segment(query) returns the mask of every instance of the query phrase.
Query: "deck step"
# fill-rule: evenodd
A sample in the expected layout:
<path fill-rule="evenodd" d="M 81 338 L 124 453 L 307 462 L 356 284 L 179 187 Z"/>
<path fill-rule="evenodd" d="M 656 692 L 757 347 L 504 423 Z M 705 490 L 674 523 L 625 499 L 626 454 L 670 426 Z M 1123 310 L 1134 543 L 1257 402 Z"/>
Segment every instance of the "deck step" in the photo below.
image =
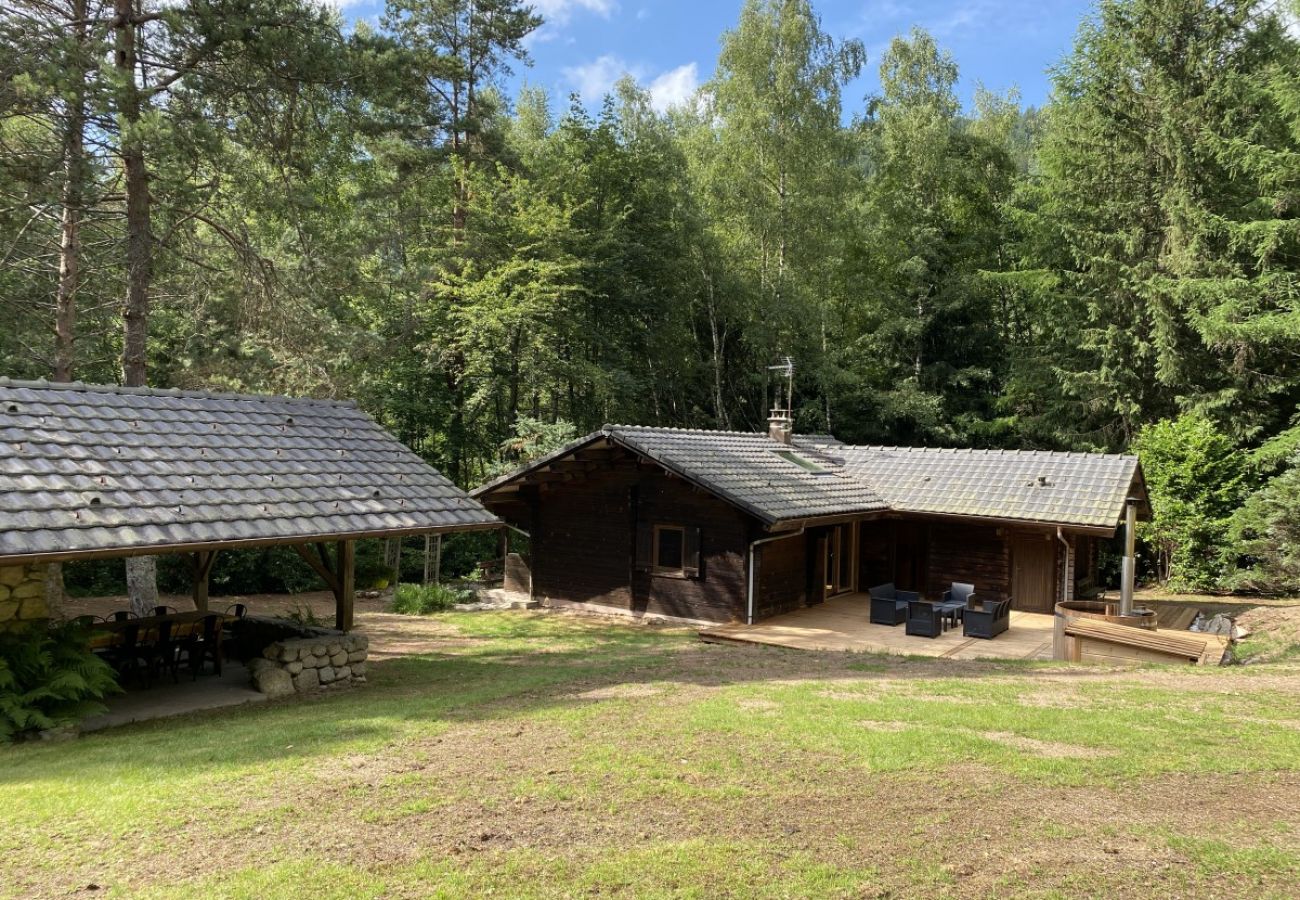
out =
<path fill-rule="evenodd" d="M 1160 629 L 1179 631 L 1186 631 L 1201 612 L 1198 608 L 1181 606 L 1161 606 L 1157 613 L 1157 622 Z"/>

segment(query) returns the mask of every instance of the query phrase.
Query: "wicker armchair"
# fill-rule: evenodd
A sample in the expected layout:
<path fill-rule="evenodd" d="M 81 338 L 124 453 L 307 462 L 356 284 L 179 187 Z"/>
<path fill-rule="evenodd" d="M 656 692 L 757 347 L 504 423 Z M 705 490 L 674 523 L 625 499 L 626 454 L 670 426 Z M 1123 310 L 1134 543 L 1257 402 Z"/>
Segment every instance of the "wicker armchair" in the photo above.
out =
<path fill-rule="evenodd" d="M 874 624 L 894 626 L 904 622 L 907 617 L 907 604 L 920 598 L 915 592 L 897 590 L 892 582 L 869 588 L 870 602 L 870 610 L 869 621 Z"/>
<path fill-rule="evenodd" d="M 968 605 L 963 612 L 963 636 L 987 639 L 991 639 L 1008 630 L 1011 599 L 996 601 L 985 601 L 978 607 Z"/>
<path fill-rule="evenodd" d="M 936 638 L 942 635 L 944 626 L 943 621 L 944 615 L 941 609 L 937 604 L 925 601 L 914 600 L 907 603 L 907 616 L 905 626 L 905 634 L 932 638 Z"/>
<path fill-rule="evenodd" d="M 970 605 L 970 601 L 974 596 L 974 585 L 953 582 L 949 590 L 945 591 L 941 599 L 937 604 L 943 614 L 954 627 L 962 616 L 966 607 Z"/>

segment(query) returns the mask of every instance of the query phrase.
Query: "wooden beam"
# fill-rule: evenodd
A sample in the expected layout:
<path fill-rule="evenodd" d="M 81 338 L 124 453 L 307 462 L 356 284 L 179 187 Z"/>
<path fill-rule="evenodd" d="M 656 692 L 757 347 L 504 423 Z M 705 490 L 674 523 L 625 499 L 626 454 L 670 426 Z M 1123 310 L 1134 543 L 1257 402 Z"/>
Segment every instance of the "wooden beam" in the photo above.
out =
<path fill-rule="evenodd" d="M 336 629 L 349 632 L 353 627 L 355 591 L 355 542 L 351 540 L 337 541 L 338 577 L 338 588 L 335 592 L 336 602 Z"/>
<path fill-rule="evenodd" d="M 291 545 L 295 551 L 321 578 L 329 589 L 337 596 L 339 586 L 335 572 L 331 570 L 330 562 L 324 548 L 324 543 L 316 543 L 315 547 L 316 553 L 311 552 L 306 545 L 300 544 Z"/>
<path fill-rule="evenodd" d="M 190 557 L 190 566 L 193 578 L 192 595 L 196 610 L 203 612 L 208 612 L 209 596 L 209 576 L 218 551 L 214 550 L 198 551 Z"/>

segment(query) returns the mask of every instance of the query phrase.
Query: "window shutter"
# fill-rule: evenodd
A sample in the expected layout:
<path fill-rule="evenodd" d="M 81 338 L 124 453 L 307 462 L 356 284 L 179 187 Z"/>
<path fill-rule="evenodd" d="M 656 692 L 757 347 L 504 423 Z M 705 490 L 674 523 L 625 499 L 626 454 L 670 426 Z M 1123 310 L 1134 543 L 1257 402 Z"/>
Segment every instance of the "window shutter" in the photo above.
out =
<path fill-rule="evenodd" d="M 636 542 L 635 565 L 636 569 L 645 570 L 650 569 L 653 564 L 653 538 L 654 534 L 652 524 L 647 522 L 637 522 L 636 527 Z"/>
<path fill-rule="evenodd" d="M 683 572 L 689 577 L 696 578 L 700 577 L 701 563 L 701 533 L 699 528 L 687 526 L 685 530 L 683 560 Z"/>

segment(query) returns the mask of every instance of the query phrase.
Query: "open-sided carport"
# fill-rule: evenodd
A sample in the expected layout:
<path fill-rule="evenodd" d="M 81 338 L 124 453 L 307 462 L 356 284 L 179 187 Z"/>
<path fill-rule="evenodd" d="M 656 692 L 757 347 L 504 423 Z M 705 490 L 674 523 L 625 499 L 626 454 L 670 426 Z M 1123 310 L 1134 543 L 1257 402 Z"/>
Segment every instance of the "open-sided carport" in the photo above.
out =
<path fill-rule="evenodd" d="M 206 610 L 208 576 L 219 551 L 274 545 L 292 545 L 335 594 L 337 629 L 351 630 L 353 620 L 355 541 L 362 538 L 419 535 L 502 528 L 502 523 L 353 404 L 341 401 L 0 380 L 0 626 L 49 617 L 43 599 L 44 568 L 49 563 L 93 558 L 180 553 L 190 558 L 196 607 Z"/>

